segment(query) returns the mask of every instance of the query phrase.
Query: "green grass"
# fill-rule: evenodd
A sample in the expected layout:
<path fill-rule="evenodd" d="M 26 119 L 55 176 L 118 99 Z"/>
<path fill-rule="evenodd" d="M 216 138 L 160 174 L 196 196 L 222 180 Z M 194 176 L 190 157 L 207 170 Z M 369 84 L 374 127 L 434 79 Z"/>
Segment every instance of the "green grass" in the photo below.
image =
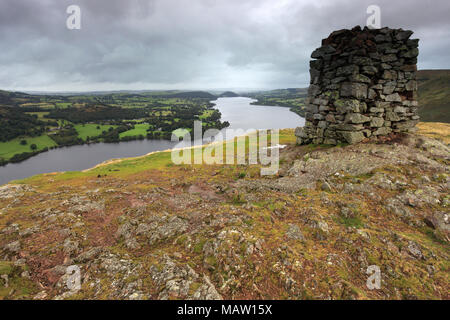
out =
<path fill-rule="evenodd" d="M 113 175 L 116 177 L 122 177 L 124 178 L 130 175 L 149 170 L 156 169 L 161 169 L 169 167 L 173 165 L 171 152 L 157 152 L 147 156 L 132 158 L 128 158 L 105 165 L 103 165 L 91 170 L 83 172 L 79 171 L 72 171 L 53 176 L 52 179 L 65 181 L 84 177 L 102 175 Z M 291 143 L 295 141 L 294 130 L 290 129 L 280 131 L 279 142 L 281 144 Z M 233 144 L 236 152 L 237 146 L 244 146 L 247 152 L 249 151 L 249 139 L 241 140 L 234 139 L 223 143 L 224 149 L 224 161 L 226 154 L 225 149 L 227 144 Z M 17 183 L 32 183 L 40 181 L 43 178 L 41 174 L 18 181 L 14 181 Z M 194 149 L 191 149 L 185 152 L 191 152 L 191 159 L 194 159 Z M 234 199 L 239 203 L 240 199 Z M 268 139 L 270 142 L 271 138 L 269 135 Z M 204 145 L 203 150 L 207 147 Z"/>
<path fill-rule="evenodd" d="M 16 154 L 27 152 L 31 152 L 30 144 L 31 145 L 35 143 L 37 147 L 36 151 L 42 150 L 46 147 L 50 148 L 51 147 L 56 146 L 56 144 L 48 135 L 42 135 L 38 137 L 31 137 L 17 138 L 7 142 L 0 142 L 0 157 L 8 160 Z M 22 140 L 27 140 L 27 145 L 21 145 L 20 142 Z"/>
<path fill-rule="evenodd" d="M 190 132 L 193 130 L 189 128 L 190 129 L 186 129 L 180 128 L 178 129 L 174 131 L 173 130 L 173 134 L 174 134 L 179 138 L 184 136 L 186 130 L 188 130 Z"/>
<path fill-rule="evenodd" d="M 134 129 L 133 129 L 120 133 L 119 137 L 121 138 L 131 136 L 137 136 L 142 135 L 145 137 L 147 134 L 147 129 L 149 128 L 149 124 L 136 124 Z"/>
<path fill-rule="evenodd" d="M 0 275 L 1 275 L 5 274 L 9 276 L 12 273 L 13 269 L 13 264 L 11 262 L 5 261 L 0 261 Z"/>
<path fill-rule="evenodd" d="M 205 110 L 202 115 L 199 116 L 200 119 L 204 119 L 208 118 L 213 114 L 214 110 Z"/>
<path fill-rule="evenodd" d="M 49 112 L 27 112 L 27 114 L 32 115 L 37 115 L 38 119 L 41 120 L 47 120 L 47 121 L 50 119 L 45 119 L 44 116 L 49 114 Z"/>
<path fill-rule="evenodd" d="M 4 261 L 0 261 L 0 275 L 6 274 L 8 277 L 8 287 L 4 286 L 4 279 L 0 279 L 0 300 L 9 299 L 30 299 L 32 295 L 36 294 L 38 289 L 36 285 L 31 280 L 21 277 L 20 274 L 23 270 L 21 267 L 14 266 L 12 262 Z"/>
<path fill-rule="evenodd" d="M 87 136 L 91 137 L 95 137 L 100 135 L 103 131 L 107 131 L 110 127 L 115 127 L 117 126 L 109 125 L 89 124 L 78 124 L 80 125 L 75 125 L 75 129 L 77 130 L 79 137 L 86 141 Z M 97 126 L 101 128 L 97 130 Z"/>
<path fill-rule="evenodd" d="M 73 104 L 68 102 L 62 102 L 64 103 L 58 102 L 60 103 L 55 103 L 57 107 L 62 108 L 67 108 L 71 106 Z"/>
<path fill-rule="evenodd" d="M 340 223 L 348 227 L 353 227 L 357 229 L 359 229 L 363 227 L 364 226 L 364 222 L 363 221 L 359 216 L 354 216 L 356 217 L 340 217 L 339 220 Z"/>

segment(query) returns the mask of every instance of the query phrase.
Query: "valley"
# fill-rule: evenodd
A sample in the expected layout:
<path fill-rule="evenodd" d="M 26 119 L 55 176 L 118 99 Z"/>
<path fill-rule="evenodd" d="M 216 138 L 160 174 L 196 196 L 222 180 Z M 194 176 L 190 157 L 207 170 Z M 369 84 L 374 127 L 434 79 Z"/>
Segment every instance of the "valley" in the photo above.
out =
<path fill-rule="evenodd" d="M 229 126 L 229 122 L 221 120 L 221 113 L 215 109 L 211 101 L 221 97 L 232 97 L 243 96 L 255 99 L 252 105 L 275 106 L 285 107 L 302 117 L 305 117 L 307 88 L 290 88 L 273 90 L 235 93 L 229 90 L 217 95 L 202 91 L 181 91 L 103 92 L 79 94 L 39 95 L 16 92 L 0 91 L 0 165 L 19 162 L 46 151 L 59 147 L 104 142 L 108 143 L 150 139 L 161 139 L 170 140 L 172 131 L 184 128 L 192 130 L 194 120 L 201 120 L 204 124 L 204 130 L 211 128 L 221 129 Z M 418 74 L 418 89 L 419 111 L 422 121 L 428 121 L 449 123 L 450 79 L 450 70 L 420 70 Z"/>
<path fill-rule="evenodd" d="M 200 119 L 203 123 L 203 130 L 228 127 L 228 123 L 220 121 L 221 115 L 211 102 L 216 97 L 206 92 L 161 92 L 139 93 L 83 94 L 75 95 L 36 95 L 14 92 L 0 91 L 0 165 L 22 161 L 43 152 L 60 147 L 103 142 L 110 143 L 114 142 L 149 139 L 163 139 L 170 140 L 172 131 L 182 128 L 192 130 L 194 121 Z"/>

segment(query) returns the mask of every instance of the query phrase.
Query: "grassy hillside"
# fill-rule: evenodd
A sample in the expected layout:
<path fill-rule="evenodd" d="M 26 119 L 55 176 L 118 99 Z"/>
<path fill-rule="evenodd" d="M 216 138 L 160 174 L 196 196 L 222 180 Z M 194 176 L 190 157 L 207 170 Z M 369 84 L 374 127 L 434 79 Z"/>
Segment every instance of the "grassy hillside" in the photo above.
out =
<path fill-rule="evenodd" d="M 450 123 L 450 70 L 420 70 L 417 76 L 419 89 L 418 87 L 419 103 L 420 107 L 419 111 L 422 121 L 441 122 Z"/>
<path fill-rule="evenodd" d="M 450 123 L 450 70 L 420 70 L 417 75 L 418 87 L 419 113 L 422 121 L 427 122 L 441 122 Z M 245 95 L 258 100 L 253 104 L 264 105 L 276 105 L 290 107 L 292 111 L 304 117 L 304 107 L 305 109 L 304 99 L 307 93 L 307 89 L 303 88 L 292 88 L 290 89 L 283 89 L 250 93 Z"/>
<path fill-rule="evenodd" d="M 249 93 L 245 95 L 258 101 L 251 103 L 254 105 L 263 105 L 274 106 L 289 107 L 291 111 L 296 113 L 303 117 L 305 116 L 305 108 L 306 106 L 304 102 L 307 95 L 307 88 L 290 88 L 286 89 L 279 89 L 267 91 L 264 91 Z"/>
<path fill-rule="evenodd" d="M 15 154 L 19 154 L 25 152 L 32 152 L 30 146 L 34 144 L 36 145 L 36 151 L 40 151 L 46 148 L 56 147 L 56 143 L 49 136 L 44 134 L 40 136 L 34 137 L 27 137 L 26 139 L 20 138 L 16 138 L 7 142 L 0 142 L 0 158 L 7 159 L 5 160 L 10 160 Z M 21 144 L 22 139 L 27 141 L 26 145 Z"/>
<path fill-rule="evenodd" d="M 433 122 L 435 123 L 427 122 L 420 122 L 417 126 L 419 130 L 420 133 L 425 136 L 440 140 L 441 141 L 445 144 L 450 145 L 450 124 L 448 123 L 443 123 Z"/>
<path fill-rule="evenodd" d="M 0 278 L 0 299 L 318 299 L 449 299 L 449 229 L 444 219 L 449 205 L 448 186 L 449 147 L 424 136 L 420 125 L 419 135 L 397 136 L 383 143 L 369 142 L 348 146 L 295 146 L 294 130 L 281 130 L 280 143 L 288 146 L 280 151 L 280 170 L 278 176 L 260 176 L 259 165 L 173 165 L 170 152 L 159 152 L 143 157 L 112 161 L 85 172 L 71 172 L 40 175 L 0 187 L 0 274 L 8 276 Z M 380 266 L 382 277 L 381 289 L 371 290 L 367 287 L 368 266 Z M 82 278 L 80 290 L 67 287 L 70 266 L 78 266 Z M 447 137 L 450 133 L 447 125 L 425 125 L 427 135 Z"/>

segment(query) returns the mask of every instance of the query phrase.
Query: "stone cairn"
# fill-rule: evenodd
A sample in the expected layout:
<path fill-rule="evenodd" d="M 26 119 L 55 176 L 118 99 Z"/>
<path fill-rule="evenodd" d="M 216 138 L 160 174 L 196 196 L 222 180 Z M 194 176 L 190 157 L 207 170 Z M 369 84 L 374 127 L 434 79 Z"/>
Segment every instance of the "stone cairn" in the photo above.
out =
<path fill-rule="evenodd" d="M 307 100 L 306 126 L 297 128 L 295 132 L 298 144 L 321 144 L 356 143 L 373 136 L 387 135 L 392 133 L 413 131 L 419 120 L 418 111 L 416 74 L 419 39 L 409 39 L 413 32 L 400 29 L 383 28 L 379 29 L 362 29 L 358 26 L 350 30 L 345 29 L 333 32 L 330 36 L 322 41 L 322 46 L 314 51 L 311 56 L 314 60 L 310 61 L 310 73 L 311 79 Z"/>

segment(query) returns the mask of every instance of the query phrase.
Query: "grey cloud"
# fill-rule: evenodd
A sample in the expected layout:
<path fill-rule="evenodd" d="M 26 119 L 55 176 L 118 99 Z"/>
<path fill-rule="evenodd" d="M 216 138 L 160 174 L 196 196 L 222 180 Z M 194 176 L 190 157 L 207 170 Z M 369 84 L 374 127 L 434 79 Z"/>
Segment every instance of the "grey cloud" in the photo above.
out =
<path fill-rule="evenodd" d="M 309 81 L 308 64 L 310 52 L 333 30 L 365 24 L 367 5 L 374 4 L 372 0 L 355 1 L 345 0 L 310 1 L 294 0 L 197 0 L 40 0 L 1 0 L 0 8 L 0 88 L 27 90 L 68 90 L 192 88 L 270 88 L 306 86 Z M 419 64 L 420 68 L 450 68 L 450 63 L 446 57 L 450 49 L 449 26 L 450 2 L 445 0 L 433 1 L 413 0 L 409 1 L 379 0 L 376 4 L 380 6 L 383 25 L 415 30 L 415 36 L 421 39 Z M 65 28 L 67 6 L 76 3 L 82 8 L 82 29 L 76 31 Z"/>

